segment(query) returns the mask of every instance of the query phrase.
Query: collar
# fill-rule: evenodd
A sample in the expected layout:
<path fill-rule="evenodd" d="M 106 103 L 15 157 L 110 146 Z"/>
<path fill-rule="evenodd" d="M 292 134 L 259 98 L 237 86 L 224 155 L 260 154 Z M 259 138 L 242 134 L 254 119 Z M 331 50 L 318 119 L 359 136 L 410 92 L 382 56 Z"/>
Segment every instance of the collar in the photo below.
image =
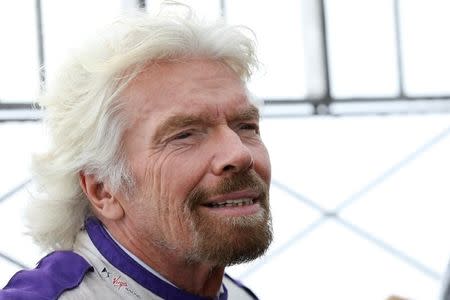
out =
<path fill-rule="evenodd" d="M 185 300 L 206 300 L 211 298 L 198 296 L 187 292 L 178 288 L 163 280 L 145 268 L 131 257 L 112 239 L 98 219 L 92 217 L 88 219 L 87 218 L 85 226 L 88 234 L 91 240 L 100 253 L 115 267 L 122 272 L 130 277 L 142 286 L 149 290 L 153 293 L 164 299 Z M 228 293 L 226 288 L 223 284 L 223 291 L 219 296 L 214 299 L 218 300 L 228 300 Z"/>
<path fill-rule="evenodd" d="M 142 266 L 150 272 L 162 280 L 176 287 L 176 286 L 166 279 L 160 274 L 155 270 L 148 265 L 143 262 L 142 260 L 137 257 L 132 253 L 125 248 L 122 244 L 115 239 L 104 225 L 103 226 L 104 230 L 108 233 L 109 237 L 129 256 L 139 264 Z"/>

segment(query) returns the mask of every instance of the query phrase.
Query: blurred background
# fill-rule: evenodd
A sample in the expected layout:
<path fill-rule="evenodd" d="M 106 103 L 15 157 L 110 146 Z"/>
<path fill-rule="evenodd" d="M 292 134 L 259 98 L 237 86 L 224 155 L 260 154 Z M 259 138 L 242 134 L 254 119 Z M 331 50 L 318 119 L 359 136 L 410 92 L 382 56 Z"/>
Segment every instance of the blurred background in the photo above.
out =
<path fill-rule="evenodd" d="M 257 37 L 259 57 L 263 65 L 250 84 L 250 89 L 266 103 L 263 109 L 262 134 L 271 155 L 273 171 L 271 193 L 275 239 L 266 256 L 251 263 L 228 268 L 228 272 L 252 288 L 261 299 L 385 299 L 393 294 L 410 299 L 437 299 L 450 255 L 450 183 L 450 57 L 450 1 L 444 0 L 185 0 L 204 19 L 224 18 L 230 24 L 243 24 L 253 29 Z M 12 275 L 21 268 L 32 268 L 43 254 L 24 233 L 23 208 L 30 199 L 29 192 L 31 188 L 29 166 L 31 154 L 46 148 L 46 137 L 40 121 L 42 113 L 35 109 L 33 103 L 71 49 L 121 13 L 141 9 L 148 11 L 156 10 L 161 0 L 40 0 L 18 1 L 0 1 L 0 236 L 0 287 L 4 286 Z"/>

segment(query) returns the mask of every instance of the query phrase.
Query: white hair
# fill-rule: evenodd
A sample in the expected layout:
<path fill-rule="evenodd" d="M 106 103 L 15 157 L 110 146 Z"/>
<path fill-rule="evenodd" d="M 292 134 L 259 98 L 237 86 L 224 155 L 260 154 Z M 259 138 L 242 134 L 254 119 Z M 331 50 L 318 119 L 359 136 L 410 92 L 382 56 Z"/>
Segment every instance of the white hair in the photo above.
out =
<path fill-rule="evenodd" d="M 71 249 L 76 235 L 83 226 L 85 220 L 91 213 L 89 203 L 80 186 L 79 177 L 80 172 L 95 176 L 99 182 L 106 182 L 116 191 L 133 189 L 133 177 L 128 167 L 122 144 L 122 136 L 127 125 L 122 107 L 125 101 L 120 94 L 147 64 L 160 60 L 180 61 L 192 58 L 208 58 L 221 61 L 234 70 L 243 81 L 247 81 L 257 64 L 254 41 L 250 30 L 244 27 L 227 25 L 222 22 L 207 23 L 199 20 L 189 10 L 184 15 L 177 15 L 162 13 L 152 16 L 142 13 L 120 18 L 103 33 L 71 57 L 67 64 L 62 67 L 57 78 L 39 100 L 39 105 L 45 109 L 45 120 L 50 136 L 50 144 L 47 152 L 33 157 L 32 171 L 37 190 L 26 211 L 27 224 L 31 235 L 36 243 L 44 250 L 59 249 Z"/>

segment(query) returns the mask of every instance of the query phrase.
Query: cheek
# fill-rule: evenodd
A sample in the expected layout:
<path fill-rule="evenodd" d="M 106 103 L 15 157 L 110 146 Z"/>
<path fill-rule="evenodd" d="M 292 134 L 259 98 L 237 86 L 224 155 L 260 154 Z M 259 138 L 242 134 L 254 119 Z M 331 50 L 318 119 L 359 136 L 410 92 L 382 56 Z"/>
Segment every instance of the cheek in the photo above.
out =
<path fill-rule="evenodd" d="M 267 184 L 270 184 L 271 176 L 271 167 L 270 158 L 267 150 L 265 146 L 261 144 L 258 148 L 254 149 L 253 154 L 254 161 L 255 165 L 255 170 Z"/>
<path fill-rule="evenodd" d="M 206 158 L 196 153 L 185 153 L 182 155 L 178 155 L 168 158 L 161 170 L 161 186 L 165 187 L 171 190 L 172 195 L 180 201 L 184 201 L 189 193 L 197 186 L 202 179 L 206 171 L 205 170 L 206 165 L 205 160 Z"/>
<path fill-rule="evenodd" d="M 145 173 L 140 184 L 140 189 L 146 195 L 147 201 L 152 201 L 151 205 L 159 216 L 157 217 L 166 224 L 174 218 L 181 219 L 183 216 L 183 212 L 187 195 L 196 187 L 203 174 L 200 165 L 201 159 L 187 155 L 187 153 L 168 152 L 154 157 L 153 161 L 146 164 Z"/>
<path fill-rule="evenodd" d="M 204 172 L 201 166 L 201 158 L 191 155 L 178 155 L 168 156 L 163 160 L 159 166 L 159 186 L 154 188 L 160 190 L 156 196 L 154 193 L 154 200 L 157 204 L 158 222 L 157 226 L 160 227 L 164 240 L 173 246 L 181 250 L 192 246 L 194 234 L 192 224 L 192 217 L 191 213 L 187 208 L 186 199 L 193 189 L 198 186 L 203 177 Z"/>

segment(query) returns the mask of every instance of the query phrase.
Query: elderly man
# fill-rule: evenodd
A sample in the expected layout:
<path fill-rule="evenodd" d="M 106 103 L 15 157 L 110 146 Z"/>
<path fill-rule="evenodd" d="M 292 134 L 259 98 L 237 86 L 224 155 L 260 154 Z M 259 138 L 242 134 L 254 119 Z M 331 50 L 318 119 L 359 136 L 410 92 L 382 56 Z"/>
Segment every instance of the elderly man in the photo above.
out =
<path fill-rule="evenodd" d="M 270 164 L 268 154 L 260 136 L 258 110 L 250 97 L 245 84 L 257 62 L 252 41 L 241 28 L 218 23 L 205 25 L 188 14 L 183 17 L 158 15 L 151 17 L 142 15 L 123 19 L 115 23 L 106 34 L 77 53 L 62 69 L 58 78 L 41 99 L 41 105 L 46 108 L 46 119 L 51 138 L 49 151 L 34 158 L 34 178 L 39 190 L 27 211 L 30 232 L 36 242 L 45 249 L 53 251 L 39 262 L 36 269 L 18 272 L 0 293 L 0 299 L 257 299 L 251 291 L 224 273 L 225 266 L 251 261 L 265 252 L 272 239 L 268 194 L 270 179 Z"/>

